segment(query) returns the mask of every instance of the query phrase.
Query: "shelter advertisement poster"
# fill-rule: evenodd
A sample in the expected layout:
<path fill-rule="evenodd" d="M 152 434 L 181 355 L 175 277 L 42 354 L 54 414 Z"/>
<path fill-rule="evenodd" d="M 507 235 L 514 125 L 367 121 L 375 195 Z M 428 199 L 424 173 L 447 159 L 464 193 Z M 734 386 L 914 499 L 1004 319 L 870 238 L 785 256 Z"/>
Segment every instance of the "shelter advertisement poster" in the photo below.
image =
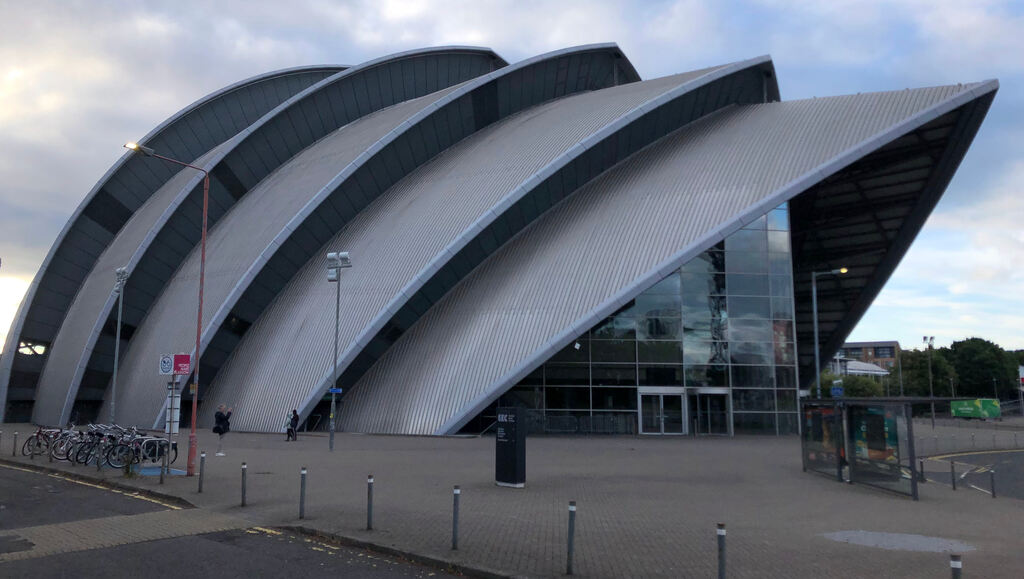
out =
<path fill-rule="evenodd" d="M 841 414 L 835 407 L 804 406 L 804 417 L 803 451 L 806 468 L 825 473 L 834 473 L 840 456 L 842 446 L 841 423 Z"/>
<path fill-rule="evenodd" d="M 899 444 L 896 415 L 893 409 L 882 406 L 868 406 L 863 408 L 858 408 L 853 414 L 852 434 L 854 441 L 854 453 L 859 458 L 877 461 L 898 462 Z"/>

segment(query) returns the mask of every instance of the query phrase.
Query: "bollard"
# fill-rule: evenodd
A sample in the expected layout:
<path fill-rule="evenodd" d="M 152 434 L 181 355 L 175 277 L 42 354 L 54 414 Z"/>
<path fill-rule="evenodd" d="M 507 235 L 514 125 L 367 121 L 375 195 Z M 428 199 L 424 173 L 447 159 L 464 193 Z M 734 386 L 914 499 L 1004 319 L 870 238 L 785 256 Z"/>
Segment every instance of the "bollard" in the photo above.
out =
<path fill-rule="evenodd" d="M 994 500 L 996 498 L 995 477 L 995 471 L 990 469 L 990 485 L 991 495 Z"/>
<path fill-rule="evenodd" d="M 36 452 L 36 445 L 30 444 L 32 443 L 28 442 L 32 440 L 31 435 L 26 441 L 29 453 L 30 460 L 34 461 Z"/>
<path fill-rule="evenodd" d="M 952 575 L 952 579 L 960 579 L 962 576 L 962 555 L 952 554 L 950 556 L 950 564 Z"/>
<path fill-rule="evenodd" d="M 950 466 L 951 478 L 952 490 L 956 491 L 956 479 L 955 462 L 951 461 Z"/>
<path fill-rule="evenodd" d="M 574 537 L 575 527 L 576 505 L 576 501 L 569 501 L 569 510 L 568 537 L 567 546 L 567 558 L 566 575 L 573 575 L 574 569 Z"/>
<path fill-rule="evenodd" d="M 367 523 L 366 528 L 369 532 L 373 530 L 373 488 L 374 478 L 371 473 L 367 478 Z"/>
<path fill-rule="evenodd" d="M 938 454 L 938 438 L 936 434 L 934 437 L 933 435 L 933 451 L 934 453 Z"/>
<path fill-rule="evenodd" d="M 241 505 L 242 507 L 246 506 L 246 488 L 247 466 L 246 462 L 242 462 L 241 469 Z"/>
<path fill-rule="evenodd" d="M 17 456 L 17 449 L 18 433 L 16 430 L 14 433 L 12 449 L 12 456 L 15 457 Z"/>
<path fill-rule="evenodd" d="M 162 452 L 161 460 L 159 484 L 164 484 L 165 478 L 165 474 L 167 463 L 167 452 Z"/>
<path fill-rule="evenodd" d="M 717 523 L 717 530 L 718 554 L 718 579 L 724 579 L 726 576 L 726 527 L 724 523 Z"/>
<path fill-rule="evenodd" d="M 100 472 L 102 467 L 102 441 L 96 443 L 96 450 L 95 448 L 96 456 L 96 468 L 97 472 Z"/>
<path fill-rule="evenodd" d="M 300 471 L 300 489 L 299 512 L 299 519 L 304 519 L 305 507 L 306 491 L 307 469 L 304 465 Z"/>
<path fill-rule="evenodd" d="M 461 490 L 459 486 L 455 485 L 453 489 L 453 514 L 452 537 L 452 550 L 458 550 L 458 534 L 459 512 L 459 506 Z"/>
<path fill-rule="evenodd" d="M 920 482 L 924 482 L 926 481 L 924 468 L 924 459 L 919 459 L 919 480 Z"/>
<path fill-rule="evenodd" d="M 47 448 L 48 460 L 49 464 L 53 462 L 53 452 L 58 439 L 54 438 L 54 440 L 49 444 Z"/>
<path fill-rule="evenodd" d="M 971 448 L 974 449 L 976 448 L 975 441 L 975 435 L 973 432 L 971 435 Z"/>
<path fill-rule="evenodd" d="M 203 490 L 204 472 L 206 456 L 205 450 L 200 453 L 200 460 L 198 480 L 198 493 L 202 493 Z"/>

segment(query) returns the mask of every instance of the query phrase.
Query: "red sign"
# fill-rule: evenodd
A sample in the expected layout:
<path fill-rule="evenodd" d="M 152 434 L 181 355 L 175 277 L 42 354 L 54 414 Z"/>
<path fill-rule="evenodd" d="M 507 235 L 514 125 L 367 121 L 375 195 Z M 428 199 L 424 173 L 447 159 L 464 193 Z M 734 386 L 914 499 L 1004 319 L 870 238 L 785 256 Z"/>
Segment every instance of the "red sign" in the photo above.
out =
<path fill-rule="evenodd" d="M 175 354 L 173 357 L 173 371 L 174 375 L 186 375 L 190 374 L 191 360 L 191 356 L 188 354 Z"/>

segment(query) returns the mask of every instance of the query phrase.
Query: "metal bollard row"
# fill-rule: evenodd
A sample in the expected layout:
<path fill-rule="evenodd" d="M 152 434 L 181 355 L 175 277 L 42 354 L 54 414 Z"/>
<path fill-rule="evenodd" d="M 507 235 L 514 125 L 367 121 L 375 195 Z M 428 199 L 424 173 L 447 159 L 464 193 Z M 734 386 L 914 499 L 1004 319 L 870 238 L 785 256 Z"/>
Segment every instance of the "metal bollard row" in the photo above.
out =
<path fill-rule="evenodd" d="M 304 519 L 305 513 L 306 488 L 307 474 L 307 469 L 304 465 L 300 470 L 300 488 L 299 511 L 299 519 Z"/>
<path fill-rule="evenodd" d="M 367 519 L 366 530 L 371 531 L 373 530 L 373 490 L 374 478 L 371 473 L 367 478 Z"/>
<path fill-rule="evenodd" d="M 459 506 L 461 491 L 459 485 L 455 485 L 453 489 L 453 513 L 452 536 L 452 550 L 458 550 L 458 542 Z"/>
<path fill-rule="evenodd" d="M 573 575 L 574 571 L 574 543 L 575 525 L 576 511 L 577 509 L 575 501 L 569 501 L 569 511 L 567 551 L 567 556 L 566 575 Z"/>
<path fill-rule="evenodd" d="M 200 462 L 198 478 L 198 488 L 197 492 L 201 494 L 203 491 L 204 474 L 205 468 L 206 454 L 205 450 L 200 453 Z"/>
<path fill-rule="evenodd" d="M 246 490 L 247 468 L 247 464 L 244 462 L 242 462 L 241 469 L 241 506 L 244 507 L 246 506 Z"/>

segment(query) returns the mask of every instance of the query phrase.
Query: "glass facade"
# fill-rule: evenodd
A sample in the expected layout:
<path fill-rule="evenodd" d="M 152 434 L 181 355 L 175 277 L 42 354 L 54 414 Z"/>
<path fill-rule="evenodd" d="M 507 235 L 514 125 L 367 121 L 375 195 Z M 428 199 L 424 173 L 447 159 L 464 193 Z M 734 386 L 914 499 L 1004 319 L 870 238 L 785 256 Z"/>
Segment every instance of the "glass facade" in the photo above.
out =
<path fill-rule="evenodd" d="M 531 411 L 531 431 L 583 433 L 795 433 L 797 428 L 797 380 L 792 273 L 788 213 L 784 204 L 738 231 L 649 288 L 618 311 L 572 341 L 503 396 L 499 404 L 523 406 Z"/>

